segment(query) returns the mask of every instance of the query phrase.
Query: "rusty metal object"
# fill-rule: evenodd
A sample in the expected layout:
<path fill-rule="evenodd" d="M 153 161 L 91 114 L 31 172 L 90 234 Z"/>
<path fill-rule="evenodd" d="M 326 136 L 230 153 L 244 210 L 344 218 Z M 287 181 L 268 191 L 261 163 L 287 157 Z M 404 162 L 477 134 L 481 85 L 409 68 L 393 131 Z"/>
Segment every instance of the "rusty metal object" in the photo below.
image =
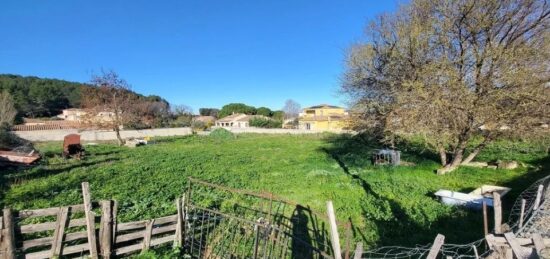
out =
<path fill-rule="evenodd" d="M 83 147 L 80 142 L 80 135 L 76 134 L 69 134 L 64 137 L 63 150 L 63 157 L 66 158 L 73 157 L 77 159 L 81 159 L 85 154 L 85 151 Z"/>

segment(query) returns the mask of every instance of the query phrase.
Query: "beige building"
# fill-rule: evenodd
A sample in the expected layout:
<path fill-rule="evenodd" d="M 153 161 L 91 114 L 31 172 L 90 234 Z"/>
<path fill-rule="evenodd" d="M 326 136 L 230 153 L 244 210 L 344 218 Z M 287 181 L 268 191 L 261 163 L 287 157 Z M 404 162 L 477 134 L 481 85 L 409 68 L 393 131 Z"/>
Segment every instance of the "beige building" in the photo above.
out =
<path fill-rule="evenodd" d="M 223 118 L 216 121 L 215 125 L 219 127 L 225 127 L 242 128 L 246 128 L 250 127 L 249 122 L 250 119 L 255 118 L 267 118 L 267 117 L 259 115 L 250 115 L 239 113 L 237 113 Z"/>
<path fill-rule="evenodd" d="M 88 114 L 88 112 L 82 109 L 74 108 L 69 108 L 71 109 L 66 109 L 61 112 L 63 113 L 56 116 L 66 121 L 82 122 L 86 121 L 91 120 L 98 122 L 110 122 L 114 120 L 114 112 L 104 111 L 98 112 L 96 116 L 90 117 Z"/>
<path fill-rule="evenodd" d="M 345 129 L 349 123 L 349 114 L 344 108 L 331 105 L 324 104 L 305 108 L 299 116 L 299 129 L 314 130 L 336 130 L 336 131 Z"/>

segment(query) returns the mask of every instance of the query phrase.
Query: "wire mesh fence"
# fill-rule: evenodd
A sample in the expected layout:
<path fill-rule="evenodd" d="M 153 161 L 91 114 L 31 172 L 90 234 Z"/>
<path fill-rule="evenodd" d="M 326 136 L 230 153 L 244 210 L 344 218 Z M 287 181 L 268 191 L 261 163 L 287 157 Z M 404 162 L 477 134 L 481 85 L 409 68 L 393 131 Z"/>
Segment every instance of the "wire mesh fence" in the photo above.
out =
<path fill-rule="evenodd" d="M 535 220 L 544 217 L 550 217 L 550 215 L 540 215 L 548 212 L 536 207 L 548 206 L 549 200 L 544 198 L 550 196 L 549 188 L 550 184 L 550 175 L 535 182 L 520 194 L 514 203 L 510 212 L 508 220 L 506 224 L 510 227 L 510 231 L 514 232 L 518 236 L 526 236 Z M 420 245 L 413 247 L 389 246 L 380 247 L 367 251 L 363 251 L 359 258 L 426 258 L 433 244 L 426 245 Z M 487 248 L 485 238 L 483 238 L 467 244 L 445 244 L 440 248 L 440 253 L 445 256 L 449 256 L 453 258 L 483 258 L 488 256 L 492 252 Z M 539 190 L 541 185 L 542 191 Z"/>

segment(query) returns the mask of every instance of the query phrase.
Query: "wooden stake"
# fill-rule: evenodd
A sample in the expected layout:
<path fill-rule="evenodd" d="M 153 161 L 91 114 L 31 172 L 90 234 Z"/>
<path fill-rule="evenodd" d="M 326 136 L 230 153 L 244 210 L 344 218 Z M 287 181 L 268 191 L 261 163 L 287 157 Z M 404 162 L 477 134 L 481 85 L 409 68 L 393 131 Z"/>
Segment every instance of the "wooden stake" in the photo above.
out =
<path fill-rule="evenodd" d="M 336 218 L 334 210 L 332 201 L 327 201 L 327 212 L 329 220 L 331 233 L 331 240 L 334 252 L 334 258 L 337 259 L 342 259 L 341 249 L 340 245 L 340 241 L 338 233 L 338 226 L 337 228 Z"/>
<path fill-rule="evenodd" d="M 254 226 L 254 240 L 253 257 L 251 258 L 256 259 L 257 259 L 258 254 L 259 240 L 259 234 L 260 236 L 259 229 L 259 225 L 257 224 L 255 225 Z"/>
<path fill-rule="evenodd" d="M 53 258 L 58 257 L 62 255 L 62 249 L 64 238 L 64 234 L 65 230 L 68 220 L 68 213 L 69 211 L 67 207 L 61 207 L 58 213 L 56 224 L 54 232 L 51 250 L 51 257 Z"/>
<path fill-rule="evenodd" d="M 149 250 L 151 243 L 152 230 L 155 220 L 156 219 L 153 219 L 147 222 L 145 231 L 144 235 L 142 252 Z"/>
<path fill-rule="evenodd" d="M 3 222 L 4 228 L 1 230 L 5 233 L 2 234 L 3 238 L 2 242 L 4 243 L 5 253 L 5 258 L 8 259 L 14 259 L 16 258 L 15 253 L 16 249 L 15 248 L 15 237 L 13 216 L 12 212 L 10 208 L 6 208 L 4 209 L 3 210 Z"/>
<path fill-rule="evenodd" d="M 524 219 L 525 208 L 526 204 L 526 200 L 524 199 L 522 199 L 521 202 L 521 207 L 519 223 L 519 228 L 522 228 L 523 227 Z"/>
<path fill-rule="evenodd" d="M 117 229 L 118 227 L 117 220 L 118 202 L 115 200 L 113 200 L 112 217 L 112 244 L 116 244 Z"/>
<path fill-rule="evenodd" d="M 102 204 L 101 230 L 102 229 L 100 236 L 100 247 L 101 253 L 103 258 L 110 258 L 112 253 L 112 246 L 113 228 L 112 207 L 113 203 L 110 199 L 109 201 L 102 201 L 101 206 Z"/>
<path fill-rule="evenodd" d="M 183 220 L 182 215 L 183 217 L 182 204 L 182 200 L 179 198 L 177 198 L 176 201 L 177 215 L 176 228 L 174 242 L 174 247 L 178 247 L 182 246 L 182 230 Z"/>
<path fill-rule="evenodd" d="M 539 207 L 542 200 L 542 195 L 544 186 L 543 185 L 539 185 L 538 188 L 535 202 L 534 206 L 534 210 L 538 210 Z"/>
<path fill-rule="evenodd" d="M 444 243 L 445 236 L 440 234 L 439 233 L 436 237 L 432 246 L 427 257 L 427 259 L 436 259 L 442 246 Z"/>
<path fill-rule="evenodd" d="M 82 190 L 84 205 L 84 209 L 86 221 L 86 227 L 90 253 L 90 257 L 93 259 L 97 259 L 98 257 L 97 245 L 95 229 L 95 224 L 94 213 L 92 210 L 91 198 L 89 188 L 89 182 L 82 182 Z"/>
<path fill-rule="evenodd" d="M 518 242 L 515 238 L 515 235 L 511 232 L 507 232 L 509 233 L 505 233 L 504 236 L 508 242 L 513 252 L 516 256 L 519 259 L 525 259 L 529 258 L 530 255 L 527 253 L 525 251 Z"/>
<path fill-rule="evenodd" d="M 361 259 L 362 257 L 363 250 L 363 246 L 362 242 L 358 242 L 356 246 L 355 252 L 354 255 L 354 259 Z"/>
<path fill-rule="evenodd" d="M 502 232 L 502 210 L 500 194 L 497 192 L 493 192 L 493 201 L 494 215 L 495 233 L 497 234 L 501 234 Z"/>
<path fill-rule="evenodd" d="M 483 215 L 484 232 L 484 236 L 487 236 L 489 231 L 488 222 L 487 208 L 487 204 L 485 200 L 484 199 L 482 203 Z"/>

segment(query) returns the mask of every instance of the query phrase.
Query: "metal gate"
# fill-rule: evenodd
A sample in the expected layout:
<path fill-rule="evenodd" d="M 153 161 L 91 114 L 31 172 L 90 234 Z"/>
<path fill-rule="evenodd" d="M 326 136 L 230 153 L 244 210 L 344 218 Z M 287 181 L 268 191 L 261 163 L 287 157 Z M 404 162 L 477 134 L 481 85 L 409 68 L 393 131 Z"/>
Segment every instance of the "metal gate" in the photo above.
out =
<path fill-rule="evenodd" d="M 323 214 L 319 214 L 307 207 L 276 197 L 270 193 L 255 193 L 225 187 L 190 178 L 187 193 L 188 199 L 185 206 L 184 253 L 192 258 L 334 258 L 327 219 Z M 349 242 L 351 237 L 350 224 L 338 223 L 340 229 L 344 230 L 344 258 L 349 257 Z"/>

